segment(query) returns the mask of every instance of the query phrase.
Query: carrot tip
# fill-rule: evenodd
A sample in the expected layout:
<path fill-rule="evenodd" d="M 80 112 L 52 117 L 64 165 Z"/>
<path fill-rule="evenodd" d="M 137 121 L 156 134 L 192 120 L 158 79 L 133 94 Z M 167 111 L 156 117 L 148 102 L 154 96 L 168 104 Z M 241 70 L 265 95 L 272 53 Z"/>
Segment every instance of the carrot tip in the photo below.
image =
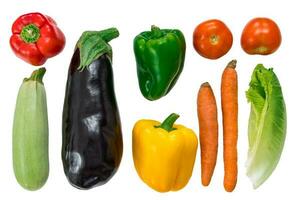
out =
<path fill-rule="evenodd" d="M 208 185 L 209 187 L 210 182 L 210 178 L 209 180 L 205 179 L 207 180 L 202 179 L 202 181 L 201 181 L 203 186 L 207 187 Z"/>
<path fill-rule="evenodd" d="M 225 191 L 228 192 L 233 192 L 234 188 L 226 188 L 225 186 Z"/>
<path fill-rule="evenodd" d="M 202 87 L 210 87 L 210 84 L 208 82 L 204 82 L 201 86 Z"/>
<path fill-rule="evenodd" d="M 236 68 L 237 60 L 233 59 L 235 60 L 230 61 L 227 66 L 227 67 L 235 69 Z"/>
<path fill-rule="evenodd" d="M 224 188 L 226 192 L 233 192 L 234 188 L 235 190 L 236 184 L 237 183 L 231 184 L 225 184 L 224 182 Z"/>

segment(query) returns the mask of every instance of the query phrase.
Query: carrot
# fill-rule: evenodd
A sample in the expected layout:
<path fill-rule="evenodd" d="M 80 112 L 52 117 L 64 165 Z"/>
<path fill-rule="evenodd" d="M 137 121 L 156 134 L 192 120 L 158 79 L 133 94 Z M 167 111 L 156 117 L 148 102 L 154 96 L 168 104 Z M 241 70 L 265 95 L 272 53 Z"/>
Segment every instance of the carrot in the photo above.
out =
<path fill-rule="evenodd" d="M 233 60 L 228 64 L 223 73 L 221 83 L 221 99 L 223 119 L 223 143 L 224 147 L 223 148 L 224 169 L 225 173 L 224 178 L 224 187 L 227 192 L 232 192 L 236 186 L 238 169 L 237 168 L 237 149 L 238 127 L 238 101 L 237 90 L 238 86 L 237 81 L 237 74 L 235 69 L 236 65 L 236 60 Z"/>
<path fill-rule="evenodd" d="M 208 186 L 211 180 L 215 167 L 217 158 L 218 140 L 218 127 L 217 112 L 217 108 L 215 96 L 208 82 L 202 84 L 199 90 L 198 94 L 197 105 L 198 117 L 200 133 L 201 160 L 201 175 L 202 185 Z"/>

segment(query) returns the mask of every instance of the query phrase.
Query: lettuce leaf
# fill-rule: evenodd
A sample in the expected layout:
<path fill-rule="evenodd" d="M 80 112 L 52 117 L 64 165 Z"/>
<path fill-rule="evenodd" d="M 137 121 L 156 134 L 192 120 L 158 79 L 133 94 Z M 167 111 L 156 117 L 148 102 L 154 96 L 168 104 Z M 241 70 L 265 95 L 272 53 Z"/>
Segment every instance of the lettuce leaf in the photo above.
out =
<path fill-rule="evenodd" d="M 261 63 L 254 69 L 246 96 L 251 105 L 251 109 L 248 128 L 248 139 L 249 144 L 248 157 L 246 165 L 247 169 L 247 175 L 251 180 L 254 188 L 257 188 L 267 180 L 277 165 L 279 161 L 283 148 L 286 135 L 286 128 L 287 124 L 286 109 L 281 87 L 278 79 L 272 69 L 266 69 Z"/>

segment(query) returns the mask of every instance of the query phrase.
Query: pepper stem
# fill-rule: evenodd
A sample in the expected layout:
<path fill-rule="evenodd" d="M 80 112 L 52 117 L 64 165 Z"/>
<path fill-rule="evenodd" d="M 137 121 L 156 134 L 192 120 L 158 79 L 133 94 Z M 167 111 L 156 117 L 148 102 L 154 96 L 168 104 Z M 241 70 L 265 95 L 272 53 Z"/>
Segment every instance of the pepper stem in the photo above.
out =
<path fill-rule="evenodd" d="M 34 24 L 30 24 L 24 27 L 23 28 L 20 34 L 21 39 L 26 43 L 33 43 L 37 42 L 37 41 L 40 37 L 40 29 Z"/>
<path fill-rule="evenodd" d="M 43 81 L 42 80 L 44 75 L 46 71 L 47 70 L 43 67 L 44 68 L 40 68 L 32 72 L 31 76 L 29 78 L 25 78 L 25 81 L 29 81 L 29 80 L 33 81 L 37 81 L 41 83 L 43 83 Z"/>
<path fill-rule="evenodd" d="M 162 32 L 160 28 L 154 25 L 151 26 L 151 31 L 153 35 L 154 38 L 158 38 L 162 37 Z"/>
<path fill-rule="evenodd" d="M 179 115 L 175 113 L 173 113 L 169 115 L 161 124 L 162 125 L 160 125 L 155 128 L 161 128 L 169 132 L 177 129 L 173 127 L 173 126 L 175 122 L 179 117 Z"/>

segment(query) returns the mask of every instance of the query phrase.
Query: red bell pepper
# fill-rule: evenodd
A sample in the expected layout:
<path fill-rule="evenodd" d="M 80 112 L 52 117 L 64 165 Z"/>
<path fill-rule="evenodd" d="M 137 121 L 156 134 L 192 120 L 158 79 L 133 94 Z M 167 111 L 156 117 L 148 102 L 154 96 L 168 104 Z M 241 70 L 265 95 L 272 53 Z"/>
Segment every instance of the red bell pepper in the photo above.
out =
<path fill-rule="evenodd" d="M 63 49 L 65 45 L 65 37 L 62 31 L 57 27 L 56 23 L 53 19 L 48 16 L 44 15 L 40 13 L 30 13 L 21 16 L 13 23 L 12 28 L 12 35 L 10 39 L 10 45 L 16 56 L 33 65 L 39 66 L 45 63 L 48 58 L 55 56 L 60 53 Z"/>

